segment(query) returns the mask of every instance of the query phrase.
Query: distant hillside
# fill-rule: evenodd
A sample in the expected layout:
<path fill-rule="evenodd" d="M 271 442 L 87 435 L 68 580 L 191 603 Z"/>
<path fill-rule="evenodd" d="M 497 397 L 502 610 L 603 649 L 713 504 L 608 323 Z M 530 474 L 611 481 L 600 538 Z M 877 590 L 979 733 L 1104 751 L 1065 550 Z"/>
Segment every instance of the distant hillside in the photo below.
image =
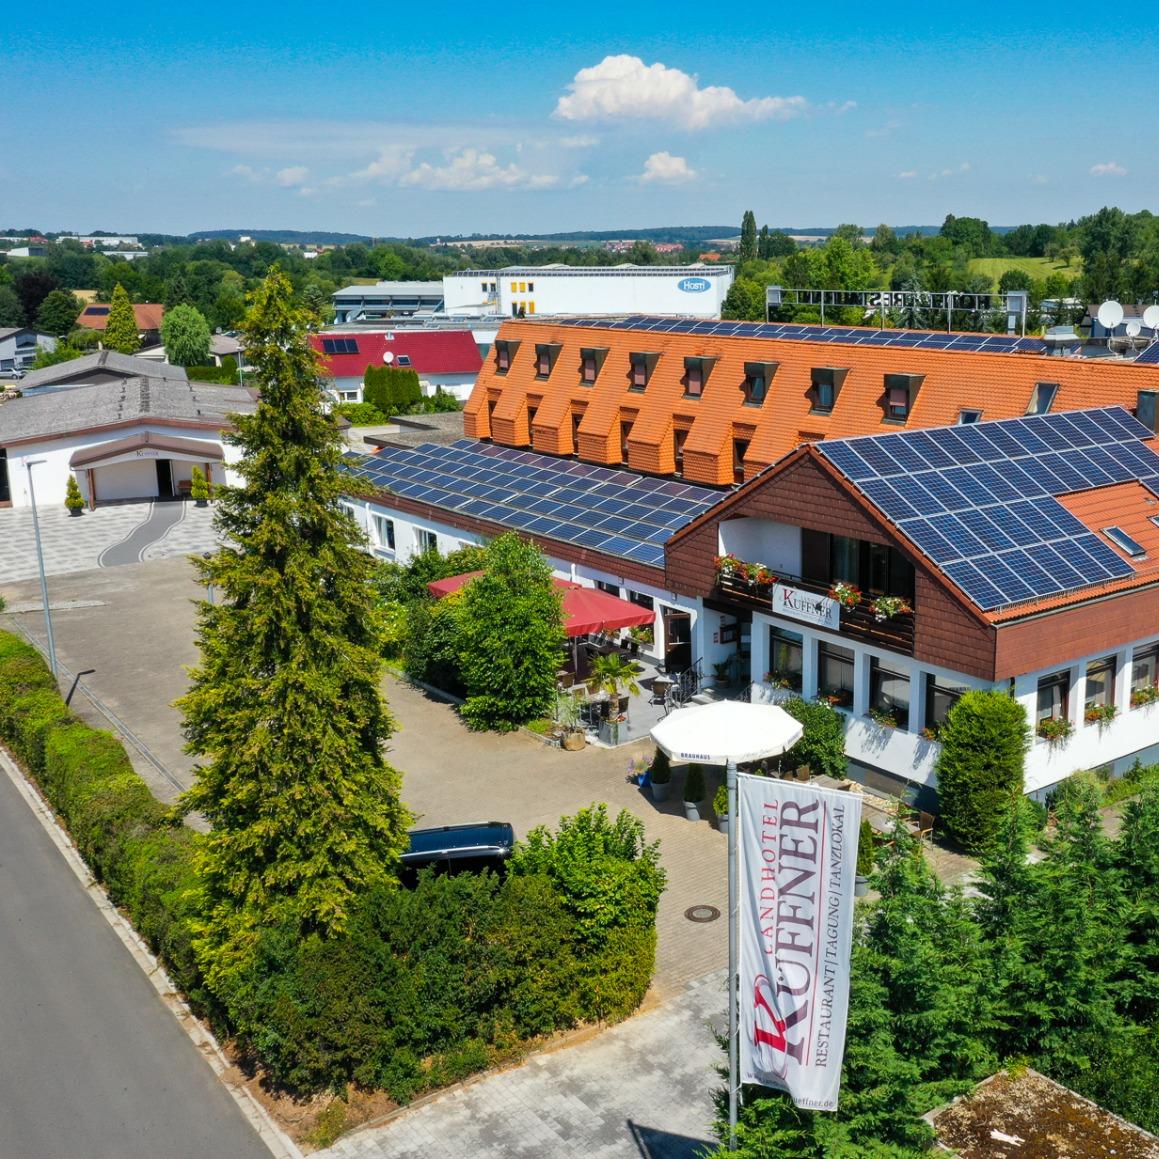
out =
<path fill-rule="evenodd" d="M 189 240 L 222 240 L 235 241 L 241 236 L 246 236 L 259 241 L 267 241 L 280 244 L 317 245 L 345 245 L 355 243 L 365 243 L 375 240 L 398 240 L 396 239 L 373 239 L 369 236 L 339 232 L 247 229 L 236 230 L 212 230 L 198 231 L 188 235 Z"/>

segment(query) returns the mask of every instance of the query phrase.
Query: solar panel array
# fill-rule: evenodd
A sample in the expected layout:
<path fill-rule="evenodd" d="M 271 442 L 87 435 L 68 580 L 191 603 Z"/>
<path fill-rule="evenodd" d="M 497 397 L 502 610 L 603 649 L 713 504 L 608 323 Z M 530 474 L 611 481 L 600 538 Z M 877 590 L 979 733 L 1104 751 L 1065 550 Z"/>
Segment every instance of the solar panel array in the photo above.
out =
<path fill-rule="evenodd" d="M 694 334 L 704 337 L 729 337 L 774 339 L 864 346 L 992 353 L 1046 353 L 1045 344 L 1040 339 L 972 333 L 951 333 L 778 323 L 763 323 L 728 321 L 702 321 L 637 315 L 614 321 L 586 318 L 567 319 L 569 325 L 616 330 L 631 330 L 646 333 Z"/>
<path fill-rule="evenodd" d="M 818 443 L 815 448 L 837 468 L 979 607 L 986 611 L 1132 575 L 1133 567 L 1061 505 L 1057 495 L 1136 480 L 1159 492 L 1159 456 L 1140 442 L 1153 434 L 1121 407 L 1108 408 Z"/>
<path fill-rule="evenodd" d="M 1135 363 L 1152 364 L 1159 364 L 1159 341 L 1154 341 L 1135 359 Z"/>
<path fill-rule="evenodd" d="M 446 446 L 427 444 L 411 449 L 387 448 L 355 464 L 343 464 L 346 471 L 392 493 L 493 522 L 503 526 L 655 566 L 663 565 L 665 543 L 673 533 L 725 497 L 721 492 L 672 480 L 647 478 L 621 470 L 463 439 Z"/>

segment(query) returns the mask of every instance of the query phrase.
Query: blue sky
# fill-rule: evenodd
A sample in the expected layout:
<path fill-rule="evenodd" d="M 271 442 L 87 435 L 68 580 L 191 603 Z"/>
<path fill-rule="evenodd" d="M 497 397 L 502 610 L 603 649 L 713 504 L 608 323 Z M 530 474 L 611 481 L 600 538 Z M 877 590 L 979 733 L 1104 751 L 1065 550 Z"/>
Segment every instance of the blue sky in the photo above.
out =
<path fill-rule="evenodd" d="M 937 223 L 948 213 L 983 216 L 995 224 L 1065 220 L 1109 204 L 1158 210 L 1159 158 L 1150 127 L 1159 121 L 1159 37 L 1140 8 L 1138 21 L 1075 5 L 1052 6 L 829 3 L 781 17 L 773 4 L 715 7 L 707 4 L 437 5 L 111 4 L 97 20 L 92 7 L 65 0 L 38 22 L 35 9 L 8 16 L 0 124 L 0 226 L 181 232 L 211 228 L 320 228 L 381 235 L 620 228 L 737 222 L 746 207 L 770 225 Z"/>

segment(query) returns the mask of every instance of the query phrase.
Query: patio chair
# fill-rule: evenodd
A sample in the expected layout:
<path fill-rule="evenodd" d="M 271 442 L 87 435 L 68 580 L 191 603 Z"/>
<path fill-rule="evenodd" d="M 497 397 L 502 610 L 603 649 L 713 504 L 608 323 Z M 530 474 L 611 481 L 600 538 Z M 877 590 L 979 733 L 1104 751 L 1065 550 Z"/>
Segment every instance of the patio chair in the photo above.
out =
<path fill-rule="evenodd" d="M 932 838 L 933 831 L 936 823 L 936 816 L 926 812 L 919 812 L 917 826 L 917 836 L 919 841 L 927 837 Z"/>

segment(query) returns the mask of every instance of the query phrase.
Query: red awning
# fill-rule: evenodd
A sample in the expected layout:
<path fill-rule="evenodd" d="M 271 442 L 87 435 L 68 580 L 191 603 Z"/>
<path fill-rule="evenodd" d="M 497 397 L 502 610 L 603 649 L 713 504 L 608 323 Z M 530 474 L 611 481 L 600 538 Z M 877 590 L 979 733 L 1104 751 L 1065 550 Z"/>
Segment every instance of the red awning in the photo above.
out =
<path fill-rule="evenodd" d="M 650 625 L 654 622 L 654 612 L 598 589 L 587 587 L 555 577 L 553 583 L 564 591 L 563 610 L 566 634 L 571 638 L 603 630 L 614 630 L 627 627 Z M 442 598 L 460 589 L 483 572 L 475 571 L 428 583 L 427 588 L 435 598 Z"/>

